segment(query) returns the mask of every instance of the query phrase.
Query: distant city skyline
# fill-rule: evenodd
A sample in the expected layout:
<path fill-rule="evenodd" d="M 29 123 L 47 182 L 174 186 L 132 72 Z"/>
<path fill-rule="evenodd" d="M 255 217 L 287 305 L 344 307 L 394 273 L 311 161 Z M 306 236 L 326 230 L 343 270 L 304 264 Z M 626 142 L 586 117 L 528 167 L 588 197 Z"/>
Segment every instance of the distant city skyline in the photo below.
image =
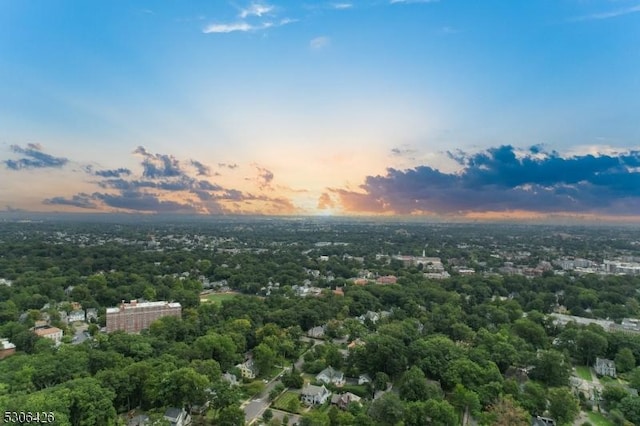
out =
<path fill-rule="evenodd" d="M 95 212 L 304 215 L 405 215 L 469 219 L 570 218 L 640 220 L 640 0 L 545 0 L 525 2 L 441 0 L 275 1 L 219 1 L 211 2 L 4 2 L 0 11 L 0 210 Z"/>

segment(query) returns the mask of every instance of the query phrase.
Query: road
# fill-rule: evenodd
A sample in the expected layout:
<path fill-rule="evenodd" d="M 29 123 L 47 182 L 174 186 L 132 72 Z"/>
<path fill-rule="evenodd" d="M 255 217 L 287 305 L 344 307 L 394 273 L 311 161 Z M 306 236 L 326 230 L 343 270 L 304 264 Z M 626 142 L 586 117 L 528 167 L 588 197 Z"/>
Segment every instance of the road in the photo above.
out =
<path fill-rule="evenodd" d="M 264 390 L 260 394 L 249 399 L 244 402 L 241 407 L 244 411 L 246 424 L 251 424 L 262 415 L 262 413 L 270 406 L 269 395 L 270 391 L 279 383 L 280 383 L 279 376 L 290 371 L 291 367 L 286 367 L 274 378 L 267 383 Z M 294 364 L 297 371 L 301 372 L 301 368 L 304 362 L 304 355 L 308 351 L 305 351 Z M 314 342 L 313 346 L 325 343 L 321 340 L 304 337 L 300 340 L 307 342 Z"/>
<path fill-rule="evenodd" d="M 244 402 L 242 407 L 245 414 L 245 420 L 247 424 L 252 424 L 268 407 L 270 403 L 269 398 L 269 392 L 281 381 L 278 379 L 272 379 L 265 387 L 263 391 L 258 395 Z M 286 368 L 282 370 L 283 374 L 287 369 Z"/>

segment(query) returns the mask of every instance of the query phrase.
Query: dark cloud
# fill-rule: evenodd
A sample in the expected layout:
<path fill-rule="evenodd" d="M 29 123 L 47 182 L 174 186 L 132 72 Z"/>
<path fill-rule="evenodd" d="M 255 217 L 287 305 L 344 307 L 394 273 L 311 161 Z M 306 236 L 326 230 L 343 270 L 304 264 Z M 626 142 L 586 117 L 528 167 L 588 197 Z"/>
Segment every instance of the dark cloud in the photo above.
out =
<path fill-rule="evenodd" d="M 157 179 L 169 177 L 177 177 L 185 174 L 180 166 L 180 162 L 174 157 L 170 155 L 160 154 L 150 154 L 144 147 L 140 146 L 133 152 L 142 156 L 143 158 L 142 164 L 143 168 L 143 177 L 151 179 Z"/>
<path fill-rule="evenodd" d="M 25 148 L 17 145 L 11 145 L 10 148 L 14 153 L 23 155 L 23 157 L 16 160 L 4 160 L 4 163 L 7 168 L 13 170 L 44 168 L 61 168 L 70 161 L 66 158 L 62 157 L 55 157 L 49 154 L 43 153 L 41 144 L 33 144 L 29 143 Z"/>
<path fill-rule="evenodd" d="M 197 213 L 197 209 L 191 204 L 161 199 L 157 194 L 144 193 L 133 191 L 124 191 L 119 194 L 93 193 L 92 198 L 102 201 L 106 205 L 113 208 L 147 212 L 168 213 Z"/>
<path fill-rule="evenodd" d="M 125 168 L 117 168 L 119 169 L 102 170 L 98 170 L 93 173 L 97 176 L 108 178 L 118 178 L 122 176 L 127 176 L 131 175 L 131 171 L 129 169 Z"/>
<path fill-rule="evenodd" d="M 253 164 L 257 171 L 257 176 L 255 180 L 258 186 L 261 190 L 268 189 L 272 189 L 271 184 L 274 178 L 274 174 L 269 170 L 263 167 Z M 248 181 L 253 179 L 247 178 Z"/>
<path fill-rule="evenodd" d="M 637 214 L 640 198 L 640 153 L 635 151 L 624 154 L 610 155 L 587 155 L 564 158 L 555 152 L 545 152 L 542 146 L 533 147 L 521 155 L 516 155 L 516 150 L 511 146 L 502 146 L 471 155 L 459 151 L 448 155 L 464 166 L 459 173 L 443 173 L 426 165 L 406 170 L 388 169 L 385 176 L 368 176 L 358 192 L 342 189 L 331 189 L 339 198 L 344 208 L 351 211 L 407 213 L 432 212 L 443 214 L 472 212 L 522 210 L 541 212 L 592 212 L 610 214 Z"/>
<path fill-rule="evenodd" d="M 191 160 L 190 162 L 192 166 L 196 168 L 197 174 L 199 176 L 210 176 L 211 172 L 210 171 L 210 167 L 200 162 L 195 160 Z"/>
<path fill-rule="evenodd" d="M 414 156 L 416 152 L 415 150 L 407 147 L 396 147 L 391 149 L 391 153 L 393 156 L 402 157 L 407 157 L 411 159 L 413 159 Z"/>
<path fill-rule="evenodd" d="M 221 168 L 235 169 L 239 167 L 237 164 L 233 163 L 232 164 L 226 163 L 218 163 L 218 166 Z"/>
<path fill-rule="evenodd" d="M 225 188 L 200 177 L 210 175 L 210 167 L 193 159 L 183 163 L 188 166 L 183 168 L 181 162 L 173 156 L 164 154 L 152 154 L 140 145 L 133 153 L 141 156 L 142 173 L 135 175 L 128 169 L 122 168 L 95 171 L 91 165 L 82 166 L 85 172 L 99 178 L 92 182 L 104 190 L 93 194 L 79 193 L 69 198 L 60 196 L 47 199 L 42 202 L 49 205 L 64 205 L 89 209 L 106 208 L 134 211 L 165 213 L 204 213 L 215 214 L 244 212 L 238 207 L 233 207 L 233 203 L 241 203 L 245 206 L 250 205 L 264 207 L 271 213 L 292 213 L 297 211 L 289 199 L 247 193 L 231 188 Z M 274 173 L 264 168 L 256 166 L 258 173 L 257 182 L 261 189 L 270 188 Z M 222 163 L 227 168 L 234 169 L 238 165 Z"/>
<path fill-rule="evenodd" d="M 84 193 L 80 193 L 75 195 L 70 198 L 60 197 L 55 197 L 43 200 L 43 203 L 49 205 L 61 205 L 84 208 L 87 209 L 94 209 L 97 207 L 92 198 L 89 194 Z"/>
<path fill-rule="evenodd" d="M 128 180 L 120 178 L 114 179 L 107 179 L 97 182 L 100 187 L 121 190 L 126 190 L 131 191 L 143 188 L 148 188 L 159 189 L 167 191 L 194 191 L 198 190 L 211 191 L 218 191 L 223 189 L 221 186 L 213 184 L 205 180 L 199 180 L 186 176 L 182 176 L 176 179 L 152 180 Z"/>

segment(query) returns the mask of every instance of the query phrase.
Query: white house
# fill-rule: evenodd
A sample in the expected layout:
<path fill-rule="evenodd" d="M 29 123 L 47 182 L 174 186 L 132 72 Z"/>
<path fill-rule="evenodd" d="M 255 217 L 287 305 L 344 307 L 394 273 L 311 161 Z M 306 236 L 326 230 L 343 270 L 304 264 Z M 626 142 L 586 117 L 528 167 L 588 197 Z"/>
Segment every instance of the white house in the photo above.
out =
<path fill-rule="evenodd" d="M 615 378 L 616 376 L 616 371 L 615 362 L 609 359 L 597 358 L 595 363 L 594 368 L 597 374 L 603 376 L 609 376 Z"/>
<path fill-rule="evenodd" d="M 253 360 L 249 359 L 243 363 L 236 365 L 236 366 L 240 371 L 243 378 L 251 379 L 255 379 L 258 373 L 257 369 L 254 364 Z"/>
<path fill-rule="evenodd" d="M 319 386 L 308 384 L 301 390 L 301 398 L 303 402 L 309 405 L 315 405 L 324 404 L 330 396 L 331 392 L 323 385 Z"/>
<path fill-rule="evenodd" d="M 330 366 L 329 367 L 321 371 L 316 377 L 317 380 L 323 382 L 327 384 L 331 383 L 337 385 L 335 386 L 340 386 L 344 385 L 345 381 L 344 375 L 341 371 L 337 370 Z"/>
<path fill-rule="evenodd" d="M 362 385 L 367 383 L 371 383 L 372 381 L 371 377 L 367 374 L 361 374 L 358 378 L 358 385 Z"/>
<path fill-rule="evenodd" d="M 86 316 L 85 315 L 85 311 L 81 309 L 80 310 L 76 310 L 69 312 L 67 319 L 69 323 L 81 321 L 85 321 Z"/>

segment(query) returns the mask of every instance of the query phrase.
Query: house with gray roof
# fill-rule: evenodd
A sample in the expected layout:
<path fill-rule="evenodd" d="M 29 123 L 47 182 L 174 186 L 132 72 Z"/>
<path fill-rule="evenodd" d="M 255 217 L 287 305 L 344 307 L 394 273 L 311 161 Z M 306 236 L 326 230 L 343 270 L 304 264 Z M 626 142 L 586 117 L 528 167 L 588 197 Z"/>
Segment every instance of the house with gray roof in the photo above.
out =
<path fill-rule="evenodd" d="M 317 405 L 324 404 L 331 395 L 331 393 L 324 385 L 320 386 L 306 384 L 301 392 L 301 398 L 304 403 L 308 405 Z"/>
<path fill-rule="evenodd" d="M 615 362 L 612 360 L 600 358 L 596 358 L 596 362 L 594 368 L 597 374 L 603 376 L 608 376 L 616 379 L 616 371 Z"/>
<path fill-rule="evenodd" d="M 344 374 L 340 371 L 330 366 L 320 372 L 316 377 L 317 380 L 326 384 L 332 383 L 337 386 L 342 386 L 345 382 Z"/>

